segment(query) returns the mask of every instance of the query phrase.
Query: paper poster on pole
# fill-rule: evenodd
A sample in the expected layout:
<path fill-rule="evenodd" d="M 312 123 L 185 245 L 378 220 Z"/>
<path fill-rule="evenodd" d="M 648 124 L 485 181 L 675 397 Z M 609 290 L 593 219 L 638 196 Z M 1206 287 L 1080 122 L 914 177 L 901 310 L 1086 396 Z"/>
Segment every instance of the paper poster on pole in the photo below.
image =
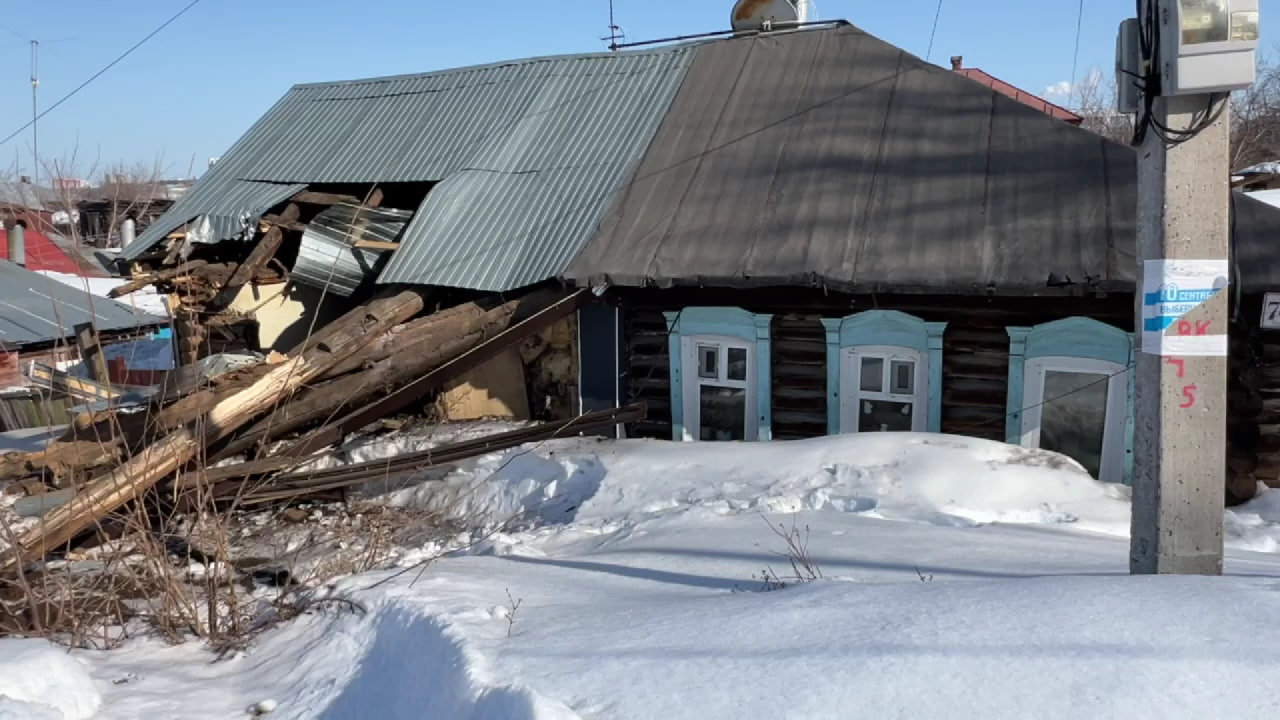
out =
<path fill-rule="evenodd" d="M 1141 352 L 1165 356 L 1227 356 L 1227 329 L 1224 320 L 1212 320 L 1206 306 L 1211 299 L 1224 294 L 1228 285 L 1229 267 L 1227 260 L 1145 260 L 1142 293 L 1142 323 Z M 1225 317 L 1225 308 L 1218 318 Z M 1226 298 L 1221 297 L 1218 302 L 1225 302 Z"/>

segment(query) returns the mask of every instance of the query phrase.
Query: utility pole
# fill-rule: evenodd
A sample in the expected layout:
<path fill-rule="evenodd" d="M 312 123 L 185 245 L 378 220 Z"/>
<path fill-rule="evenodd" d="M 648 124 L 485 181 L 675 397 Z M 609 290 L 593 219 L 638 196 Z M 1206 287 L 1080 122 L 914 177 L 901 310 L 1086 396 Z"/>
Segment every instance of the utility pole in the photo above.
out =
<path fill-rule="evenodd" d="M 39 84 L 38 75 L 38 52 L 39 42 L 31 39 L 31 58 L 30 62 L 31 68 L 32 103 L 32 143 L 33 165 L 32 177 L 34 186 L 39 188 L 39 165 L 37 120 L 38 122 L 38 110 L 37 93 Z"/>
<path fill-rule="evenodd" d="M 1222 573 L 1226 443 L 1229 252 L 1229 91 L 1252 83 L 1258 0 L 1230 0 L 1219 18 L 1211 6 L 1183 0 L 1146 0 L 1136 26 L 1141 32 L 1143 93 L 1137 114 L 1138 178 L 1136 324 L 1139 340 L 1134 373 L 1134 466 L 1130 562 L 1131 573 L 1218 574 Z M 1249 33 L 1236 31 L 1241 21 L 1233 12 L 1252 4 L 1252 40 L 1233 44 Z"/>

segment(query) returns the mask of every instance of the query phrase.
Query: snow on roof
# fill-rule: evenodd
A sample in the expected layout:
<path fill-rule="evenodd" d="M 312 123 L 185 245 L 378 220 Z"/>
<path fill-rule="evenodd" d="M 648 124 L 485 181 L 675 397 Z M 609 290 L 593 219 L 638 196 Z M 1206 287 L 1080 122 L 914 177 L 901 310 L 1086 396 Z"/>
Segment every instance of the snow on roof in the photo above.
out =
<path fill-rule="evenodd" d="M 1246 192 L 1245 195 L 1273 206 L 1280 207 L 1280 189 L 1268 189 L 1249 192 Z"/>

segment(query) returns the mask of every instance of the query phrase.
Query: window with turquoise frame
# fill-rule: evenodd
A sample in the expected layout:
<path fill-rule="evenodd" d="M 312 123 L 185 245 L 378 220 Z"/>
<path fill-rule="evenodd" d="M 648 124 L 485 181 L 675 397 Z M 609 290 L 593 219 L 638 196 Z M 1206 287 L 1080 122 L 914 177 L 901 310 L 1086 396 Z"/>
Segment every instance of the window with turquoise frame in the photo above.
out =
<path fill-rule="evenodd" d="M 667 312 L 671 382 L 671 404 L 673 439 L 687 441 L 771 440 L 770 374 L 770 328 L 772 315 L 755 314 L 734 307 L 690 307 L 677 312 Z"/>
<path fill-rule="evenodd" d="M 1133 334 L 1091 318 L 1074 317 L 1030 327 L 1009 327 L 1010 353 L 1006 441 L 1026 447 L 1054 450 L 1074 459 L 1100 481 L 1129 484 L 1132 476 Z"/>
<path fill-rule="evenodd" d="M 909 314 L 888 310 L 871 310 L 839 318 L 824 318 L 822 322 L 826 330 L 827 400 L 828 434 L 886 431 L 940 432 L 941 422 L 942 341 L 946 323 L 925 321 Z"/>

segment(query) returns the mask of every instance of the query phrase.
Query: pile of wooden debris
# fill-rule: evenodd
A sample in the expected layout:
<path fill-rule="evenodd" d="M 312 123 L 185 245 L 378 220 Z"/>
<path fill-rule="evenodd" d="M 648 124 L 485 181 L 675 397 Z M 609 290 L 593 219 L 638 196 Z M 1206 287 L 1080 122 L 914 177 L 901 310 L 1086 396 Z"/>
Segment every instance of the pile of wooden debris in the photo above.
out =
<path fill-rule="evenodd" d="M 287 280 L 288 270 L 274 258 L 286 232 L 296 232 L 301 202 L 350 201 L 355 199 L 303 192 L 277 213 L 264 216 L 261 235 L 239 262 L 174 256 L 114 291 L 119 296 L 150 284 L 181 299 L 175 311 L 181 368 L 131 404 L 109 399 L 78 415 L 61 436 L 40 452 L 8 454 L 0 464 L 0 486 L 19 487 L 48 496 L 40 521 L 14 542 L 2 565 L 9 571 L 69 546 L 117 512 L 156 504 L 173 509 L 258 507 L 305 498 L 327 498 L 373 479 L 414 473 L 424 468 L 547 438 L 603 431 L 644 417 L 643 405 L 590 413 L 379 461 L 309 473 L 297 469 L 334 444 L 401 413 L 420 411 L 433 395 L 500 354 L 512 352 L 592 300 L 591 292 L 544 286 L 514 297 L 490 297 L 453 302 L 429 288 L 387 287 L 314 332 L 286 353 L 272 352 L 261 361 L 207 378 L 195 361 L 210 354 L 211 335 L 253 320 L 228 310 L 229 299 L 248 283 Z"/>

